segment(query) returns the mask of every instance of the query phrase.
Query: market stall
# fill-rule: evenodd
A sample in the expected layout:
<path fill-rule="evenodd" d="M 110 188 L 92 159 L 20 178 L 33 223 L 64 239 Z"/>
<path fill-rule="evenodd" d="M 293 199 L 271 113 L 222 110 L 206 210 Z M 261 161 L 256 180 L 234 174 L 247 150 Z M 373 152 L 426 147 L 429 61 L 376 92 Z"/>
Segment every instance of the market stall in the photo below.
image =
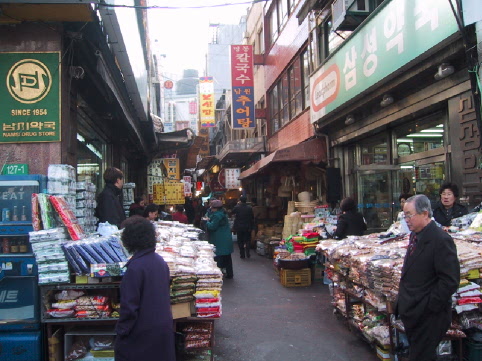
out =
<path fill-rule="evenodd" d="M 129 255 L 121 243 L 121 231 L 105 223 L 95 234 L 97 220 L 94 216 L 96 186 L 87 182 L 75 182 L 75 169 L 67 165 L 50 165 L 47 176 L 48 182 L 35 188 L 28 196 L 27 205 L 32 210 L 28 214 L 28 227 L 22 236 L 4 242 L 1 255 L 9 257 L 21 247 L 24 260 L 32 259 L 30 266 L 25 264 L 25 272 L 29 272 L 35 278 L 31 297 L 34 302 L 32 320 L 28 319 L 26 323 L 42 322 L 38 329 L 45 333 L 49 346 L 35 346 L 36 354 L 31 356 L 31 360 L 42 360 L 41 349 L 48 350 L 48 361 L 70 360 L 89 361 L 101 360 L 105 361 L 114 360 L 115 325 L 119 317 L 120 301 L 119 288 Z M 205 240 L 203 231 L 192 226 L 176 222 L 154 221 L 157 243 L 156 252 L 162 255 L 169 267 L 171 278 L 171 307 L 174 321 L 173 330 L 176 334 L 177 351 L 182 358 L 213 359 L 212 348 L 214 344 L 214 320 L 222 316 L 221 294 L 223 274 L 214 261 L 214 248 Z M 6 193 L 15 195 L 16 189 L 11 184 Z M 40 343 L 42 338 L 38 332 L 31 336 Z M 15 203 L 16 216 L 21 217 Z M 6 270 L 2 270 L 2 280 Z"/>

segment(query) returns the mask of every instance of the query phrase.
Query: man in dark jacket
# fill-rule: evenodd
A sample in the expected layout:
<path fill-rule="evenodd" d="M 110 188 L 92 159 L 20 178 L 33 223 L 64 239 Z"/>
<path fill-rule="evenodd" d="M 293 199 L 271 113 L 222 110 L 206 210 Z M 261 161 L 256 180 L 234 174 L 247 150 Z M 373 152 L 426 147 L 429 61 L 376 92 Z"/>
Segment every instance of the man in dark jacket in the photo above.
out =
<path fill-rule="evenodd" d="M 404 261 L 400 283 L 396 311 L 400 316 L 405 328 L 409 343 L 409 361 L 431 361 L 436 359 L 436 348 L 446 333 L 451 323 L 451 296 L 457 290 L 460 280 L 460 269 L 456 247 L 452 238 L 431 220 L 432 211 L 429 199 L 424 195 L 415 195 L 407 200 L 404 206 L 404 217 L 411 232 L 410 241 Z"/>
<path fill-rule="evenodd" d="M 240 201 L 233 209 L 232 213 L 235 217 L 233 227 L 233 231 L 236 232 L 239 249 L 241 258 L 250 257 L 250 252 L 251 232 L 254 228 L 254 216 L 253 211 L 251 206 L 247 204 L 247 198 L 244 196 L 240 196 Z"/>
<path fill-rule="evenodd" d="M 103 223 L 107 222 L 120 228 L 122 222 L 126 219 L 123 207 L 123 199 L 122 190 L 124 182 L 124 177 L 122 171 L 119 169 L 114 167 L 110 167 L 105 170 L 103 177 L 105 182 L 105 186 L 102 192 L 98 195 L 97 200 L 96 216 L 99 218 L 99 223 Z"/>

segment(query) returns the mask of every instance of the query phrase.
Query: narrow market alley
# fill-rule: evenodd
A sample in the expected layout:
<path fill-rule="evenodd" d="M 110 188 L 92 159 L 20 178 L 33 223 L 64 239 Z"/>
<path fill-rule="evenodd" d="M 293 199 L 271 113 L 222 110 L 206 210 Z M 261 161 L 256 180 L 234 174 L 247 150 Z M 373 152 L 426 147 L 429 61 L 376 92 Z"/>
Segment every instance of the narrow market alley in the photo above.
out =
<path fill-rule="evenodd" d="M 333 314 L 328 286 L 318 281 L 308 287 L 285 288 L 281 284 L 270 259 L 256 254 L 254 249 L 249 259 L 240 259 L 236 245 L 233 257 L 234 278 L 225 280 L 222 293 L 223 315 L 215 324 L 215 338 L 214 359 L 218 361 L 298 361 L 302 360 L 333 361 L 377 361 L 376 351 L 354 333 L 350 331 L 344 321 Z"/>

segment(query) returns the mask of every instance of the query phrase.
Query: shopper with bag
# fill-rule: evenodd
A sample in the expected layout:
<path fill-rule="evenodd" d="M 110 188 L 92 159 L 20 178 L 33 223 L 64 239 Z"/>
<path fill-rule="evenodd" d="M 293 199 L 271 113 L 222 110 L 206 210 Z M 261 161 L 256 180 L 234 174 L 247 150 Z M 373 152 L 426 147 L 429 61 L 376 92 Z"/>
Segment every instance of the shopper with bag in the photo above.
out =
<path fill-rule="evenodd" d="M 209 239 L 208 241 L 216 247 L 215 255 L 215 260 L 220 269 L 225 269 L 226 274 L 226 278 L 230 279 L 233 278 L 233 271 L 231 254 L 233 253 L 233 244 L 232 235 L 227 215 L 223 208 L 223 203 L 219 200 L 211 200 L 210 207 L 211 211 L 207 212 L 207 217 L 203 218 L 208 233 Z"/>

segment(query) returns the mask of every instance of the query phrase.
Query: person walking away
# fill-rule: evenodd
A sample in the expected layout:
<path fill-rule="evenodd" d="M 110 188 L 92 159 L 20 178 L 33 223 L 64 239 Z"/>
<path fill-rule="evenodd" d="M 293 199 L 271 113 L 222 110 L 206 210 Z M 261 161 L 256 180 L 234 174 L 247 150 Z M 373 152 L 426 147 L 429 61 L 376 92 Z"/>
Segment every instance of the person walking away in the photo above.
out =
<path fill-rule="evenodd" d="M 186 214 L 184 214 L 184 207 L 181 205 L 176 205 L 176 213 L 175 211 L 172 215 L 172 220 L 181 223 L 187 224 L 188 222 L 188 218 Z"/>
<path fill-rule="evenodd" d="M 337 238 L 341 239 L 345 238 L 350 235 L 354 235 L 361 236 L 367 228 L 367 225 L 362 214 L 357 211 L 357 205 L 353 198 L 348 197 L 343 199 L 340 205 L 341 213 L 338 219 L 336 229 L 334 234 Z"/>
<path fill-rule="evenodd" d="M 399 287 L 398 298 L 394 313 L 399 315 L 404 325 L 409 344 L 409 361 L 429 361 L 436 360 L 436 348 L 446 333 L 451 323 L 451 298 L 458 288 L 460 280 L 460 267 L 455 244 L 451 236 L 445 232 L 432 221 L 432 211 L 430 201 L 425 195 L 415 195 L 407 200 L 404 206 L 404 216 L 411 232 L 409 245 L 404 260 Z"/>
<path fill-rule="evenodd" d="M 237 241 L 240 253 L 240 258 L 244 259 L 245 257 L 250 258 L 251 232 L 254 228 L 254 215 L 253 210 L 251 206 L 247 204 L 247 196 L 241 196 L 239 200 L 241 201 L 233 208 L 232 213 L 235 217 L 233 226 L 233 230 L 237 236 Z"/>
<path fill-rule="evenodd" d="M 152 203 L 152 204 L 147 205 L 145 209 L 144 210 L 143 217 L 147 219 L 152 222 L 157 220 L 159 215 L 158 209 L 159 211 L 159 206 L 156 204 Z"/>
<path fill-rule="evenodd" d="M 131 204 L 129 208 L 129 217 L 136 215 L 142 216 L 144 211 L 145 206 L 145 202 L 143 198 L 141 197 L 137 197 L 134 199 L 134 203 Z"/>
<path fill-rule="evenodd" d="M 105 184 L 104 188 L 97 198 L 97 205 L 95 215 L 99 220 L 99 223 L 103 223 L 107 222 L 118 227 L 120 229 L 122 223 L 126 218 L 123 206 L 123 197 L 122 190 L 124 182 L 124 175 L 120 169 L 113 167 L 109 167 L 104 172 L 103 177 Z"/>
<path fill-rule="evenodd" d="M 141 217 L 131 217 L 124 222 L 124 229 L 121 236 L 123 244 L 129 253 L 133 254 L 130 260 L 126 263 L 127 270 L 121 281 L 120 290 L 120 316 L 115 329 L 117 334 L 115 345 L 115 361 L 176 361 L 175 346 L 172 316 L 170 302 L 170 275 L 168 266 L 161 256 L 155 253 L 156 237 L 154 225 L 145 218 Z"/>
<path fill-rule="evenodd" d="M 207 240 L 216 247 L 215 255 L 216 253 L 215 260 L 219 268 L 226 270 L 226 278 L 230 279 L 233 278 L 233 270 L 231 254 L 233 253 L 233 243 L 231 230 L 229 225 L 229 221 L 226 212 L 224 211 L 222 201 L 218 200 L 211 200 L 210 207 L 211 211 L 207 211 L 207 217 L 204 218 L 209 239 Z"/>
<path fill-rule="evenodd" d="M 460 217 L 467 214 L 469 210 L 462 204 L 455 202 L 459 196 L 459 191 L 457 185 L 453 183 L 444 183 L 439 190 L 440 200 L 434 208 L 433 213 L 434 218 L 446 231 L 450 227 L 452 219 Z"/>

